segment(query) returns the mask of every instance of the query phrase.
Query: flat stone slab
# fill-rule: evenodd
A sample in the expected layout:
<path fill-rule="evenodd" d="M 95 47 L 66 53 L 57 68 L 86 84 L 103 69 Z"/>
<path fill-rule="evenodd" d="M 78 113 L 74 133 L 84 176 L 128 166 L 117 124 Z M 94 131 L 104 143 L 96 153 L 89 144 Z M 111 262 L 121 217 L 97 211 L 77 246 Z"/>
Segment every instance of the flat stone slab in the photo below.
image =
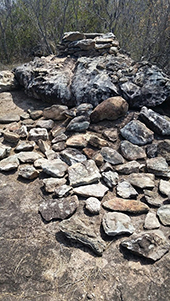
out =
<path fill-rule="evenodd" d="M 16 145 L 18 142 L 20 138 L 20 137 L 17 133 L 6 131 L 3 132 L 4 140 L 8 142 Z"/>
<path fill-rule="evenodd" d="M 54 125 L 54 121 L 50 119 L 46 120 L 45 120 L 41 119 L 43 120 L 38 120 L 36 124 L 36 126 L 42 128 L 46 128 L 48 130 L 52 129 L 52 128 Z"/>
<path fill-rule="evenodd" d="M 133 120 L 126 124 L 120 131 L 122 136 L 126 139 L 132 143 L 136 145 L 144 145 L 152 142 L 154 138 L 154 132 L 147 128 L 145 124 L 144 124 L 138 120 Z"/>
<path fill-rule="evenodd" d="M 72 187 L 65 184 L 63 185 L 61 185 L 57 187 L 56 188 L 54 192 L 55 192 L 56 197 L 60 197 L 59 198 L 67 196 L 72 189 Z"/>
<path fill-rule="evenodd" d="M 69 181 L 71 186 L 77 186 L 94 183 L 95 182 L 99 180 L 101 176 L 99 171 L 94 161 L 92 160 L 87 160 L 82 163 L 78 163 L 74 164 L 68 168 L 68 173 Z"/>
<path fill-rule="evenodd" d="M 155 158 L 147 159 L 146 162 L 146 164 L 148 172 L 155 174 L 157 176 L 170 177 L 170 172 L 168 164 L 165 159 L 166 158 L 161 157 L 157 157 Z"/>
<path fill-rule="evenodd" d="M 155 176 L 153 174 L 149 173 L 131 173 L 133 174 L 129 175 L 127 180 L 133 185 L 140 188 L 153 188 L 155 186 L 154 179 L 155 181 Z"/>
<path fill-rule="evenodd" d="M 166 205 L 164 205 L 160 207 L 157 211 L 157 214 L 162 224 L 166 226 L 170 226 L 170 204 Z"/>
<path fill-rule="evenodd" d="M 63 160 L 57 159 L 53 159 L 55 160 L 49 160 L 45 163 L 42 164 L 42 168 L 44 172 L 53 177 L 57 177 L 62 178 L 65 174 L 68 168 L 67 164 L 62 161 Z"/>
<path fill-rule="evenodd" d="M 73 195 L 75 196 L 70 196 L 66 198 L 53 199 L 45 200 L 41 203 L 39 207 L 39 211 L 44 219 L 48 222 L 54 219 L 60 219 L 62 220 L 71 216 L 76 210 L 79 205 L 79 201 L 77 196 Z"/>
<path fill-rule="evenodd" d="M 101 149 L 101 153 L 105 161 L 106 161 L 114 165 L 120 164 L 124 163 L 124 159 L 123 158 L 117 151 L 109 147 L 104 147 Z"/>
<path fill-rule="evenodd" d="M 19 161 L 16 155 L 12 155 L 12 156 L 6 158 L 0 161 L 0 171 L 9 171 L 17 169 L 19 165 Z"/>
<path fill-rule="evenodd" d="M 102 238 L 101 238 L 99 230 L 97 230 L 95 226 L 90 222 L 90 219 L 74 216 L 74 217 L 67 220 L 61 222 L 60 224 L 60 228 L 61 232 L 65 234 L 67 238 L 81 243 L 88 247 L 90 247 L 97 255 L 101 256 L 106 248 L 106 244 Z"/>
<path fill-rule="evenodd" d="M 68 147 L 72 147 L 75 148 L 73 147 L 83 148 L 87 146 L 87 142 L 86 135 L 84 134 L 76 134 L 78 135 L 74 135 L 67 139 L 66 144 Z"/>
<path fill-rule="evenodd" d="M 166 120 L 164 117 L 159 114 L 155 112 L 151 109 L 149 109 L 146 107 L 142 107 L 141 111 L 140 112 L 140 116 L 146 125 L 154 131 L 155 133 L 163 135 L 170 135 L 170 121 Z"/>
<path fill-rule="evenodd" d="M 36 143 L 32 141 L 28 142 L 24 141 L 22 143 L 22 141 L 20 142 L 19 143 L 16 147 L 15 150 L 16 152 L 27 151 L 32 151 L 34 148 L 35 144 Z"/>
<path fill-rule="evenodd" d="M 6 124 L 14 122 L 19 122 L 20 120 L 20 116 L 17 114 L 11 114 L 1 115 L 0 113 L 0 123 L 2 124 Z"/>
<path fill-rule="evenodd" d="M 75 148 L 70 148 L 72 147 L 68 148 L 64 150 L 60 153 L 60 157 L 69 165 L 71 165 L 79 162 L 83 162 L 87 160 L 87 157 L 86 156 L 82 154 L 83 153 Z"/>
<path fill-rule="evenodd" d="M 126 163 L 119 166 L 116 166 L 115 168 L 118 173 L 125 174 L 137 173 L 139 172 L 140 164 L 140 163 L 136 161 L 133 161 Z"/>
<path fill-rule="evenodd" d="M 133 160 L 142 159 L 146 158 L 146 154 L 145 150 L 142 147 L 135 145 L 130 142 L 126 140 L 122 141 L 121 140 L 120 149 L 122 154 L 124 158 L 126 158 L 128 160 Z"/>
<path fill-rule="evenodd" d="M 159 183 L 159 191 L 163 194 L 164 194 L 169 197 L 170 195 L 170 182 L 168 181 L 166 181 L 161 179 Z"/>
<path fill-rule="evenodd" d="M 134 231 L 135 230 L 132 224 L 131 218 L 127 215 L 122 213 L 114 212 L 109 212 L 105 214 L 102 221 L 102 225 L 104 230 L 106 234 L 110 236 L 114 236 L 124 234 L 132 234 Z"/>
<path fill-rule="evenodd" d="M 152 190 L 154 191 L 150 190 L 144 189 L 144 195 L 146 200 L 148 204 L 153 206 L 157 207 L 161 206 L 164 200 L 157 192 L 158 191 Z"/>
<path fill-rule="evenodd" d="M 127 249 L 131 252 L 149 259 L 156 261 L 163 257 L 169 250 L 170 246 L 167 241 L 162 232 L 158 230 L 157 231 L 144 233 L 144 234 L 135 235 L 129 239 L 122 242 L 121 241 L 121 246 L 125 247 Z"/>
<path fill-rule="evenodd" d="M 118 196 L 122 197 L 123 198 L 135 198 L 138 194 L 137 192 L 133 187 L 128 181 L 121 181 L 123 182 L 119 182 L 116 188 L 116 189 Z"/>
<path fill-rule="evenodd" d="M 103 202 L 102 205 L 104 208 L 109 209 L 113 211 L 117 211 L 133 213 L 137 214 L 141 213 L 145 213 L 148 212 L 149 208 L 147 205 L 142 202 L 135 200 L 121 199 L 123 198 L 114 197 L 113 199 L 109 199 L 109 200 Z"/>
<path fill-rule="evenodd" d="M 90 123 L 87 119 L 87 118 L 83 116 L 79 116 L 74 118 L 73 118 L 68 125 L 66 129 L 68 131 L 83 132 L 89 128 Z"/>
<path fill-rule="evenodd" d="M 20 162 L 25 163 L 32 163 L 37 160 L 43 158 L 41 155 L 36 152 L 31 151 L 33 152 L 27 151 L 29 152 L 21 152 L 16 155 Z"/>
<path fill-rule="evenodd" d="M 19 169 L 18 176 L 22 176 L 20 177 L 27 179 L 32 180 L 38 177 L 39 173 L 34 167 L 29 165 L 24 165 L 26 166 L 20 166 Z"/>
<path fill-rule="evenodd" d="M 53 193 L 57 187 L 65 184 L 66 183 L 66 179 L 64 178 L 46 178 L 48 179 L 43 179 L 44 189 L 45 187 L 46 192 L 51 193 Z"/>
<path fill-rule="evenodd" d="M 45 108 L 43 112 L 43 116 L 47 119 L 51 119 L 56 121 L 57 120 L 64 120 L 65 118 L 64 112 L 68 109 L 68 107 L 63 105 L 52 105 L 51 107 Z"/>
<path fill-rule="evenodd" d="M 100 183 L 96 184 L 94 184 L 81 186 L 73 189 L 73 192 L 76 194 L 87 197 L 91 197 L 102 198 L 109 189 L 104 185 Z"/>

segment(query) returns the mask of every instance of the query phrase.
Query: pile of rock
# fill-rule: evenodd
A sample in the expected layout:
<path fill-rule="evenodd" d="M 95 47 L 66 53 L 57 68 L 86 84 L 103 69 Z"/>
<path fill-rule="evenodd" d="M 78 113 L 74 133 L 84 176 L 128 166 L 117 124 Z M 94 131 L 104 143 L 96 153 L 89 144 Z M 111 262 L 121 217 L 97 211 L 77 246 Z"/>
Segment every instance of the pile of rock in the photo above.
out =
<path fill-rule="evenodd" d="M 169 249 L 169 245 L 163 229 L 170 225 L 170 206 L 169 202 L 170 192 L 170 140 L 163 137 L 169 138 L 170 132 L 170 121 L 152 110 L 145 107 L 137 114 L 128 111 L 128 103 L 120 97 L 105 100 L 94 109 L 89 103 L 85 103 L 71 109 L 62 105 L 54 105 L 43 110 L 30 110 L 19 116 L 0 116 L 0 124 L 4 124 L 0 139 L 0 171 L 4 173 L 15 171 L 19 179 L 29 181 L 39 177 L 42 182 L 44 194 L 39 209 L 40 214 L 46 222 L 55 221 L 60 224 L 60 230 L 69 238 L 77 241 L 91 248 L 97 255 L 102 255 L 108 244 L 108 237 L 119 239 L 120 235 L 134 235 L 128 239 L 121 241 L 121 246 L 133 252 L 155 261 L 161 258 Z M 138 214 L 139 218 L 146 215 L 142 230 L 133 221 L 133 216 Z M 95 124 L 93 122 L 109 119 L 109 125 Z M 94 215 L 98 216 L 97 223 L 92 222 Z M 76 213 L 83 204 L 84 211 Z M 104 112 L 102 107 L 110 108 Z M 101 225 L 104 233 L 101 237 Z"/>
<path fill-rule="evenodd" d="M 58 45 L 59 55 L 74 55 L 75 57 L 84 56 L 96 56 L 106 54 L 112 54 L 117 55 L 119 51 L 120 47 L 119 48 L 119 43 L 116 39 L 115 35 L 112 33 L 102 34 L 104 33 L 81 33 L 77 31 L 78 32 L 68 32 L 64 33 L 64 35 L 60 44 Z"/>

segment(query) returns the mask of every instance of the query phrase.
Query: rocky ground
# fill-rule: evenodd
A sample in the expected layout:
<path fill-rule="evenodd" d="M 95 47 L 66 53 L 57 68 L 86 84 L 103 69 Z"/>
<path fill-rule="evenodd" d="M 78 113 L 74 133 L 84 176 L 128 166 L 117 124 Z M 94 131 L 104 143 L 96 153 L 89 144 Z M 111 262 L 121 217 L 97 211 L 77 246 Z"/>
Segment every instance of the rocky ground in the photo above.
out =
<path fill-rule="evenodd" d="M 0 204 L 1 208 L 0 281 L 0 300 L 62 301 L 67 300 L 122 300 L 126 301 L 141 300 L 166 301 L 170 299 L 169 281 L 170 259 L 169 253 L 170 197 L 169 165 L 170 159 L 170 124 L 168 116 L 158 115 L 144 107 L 140 112 L 129 110 L 122 100 L 118 107 L 115 120 L 102 120 L 103 108 L 98 107 L 92 113 L 92 107 L 88 105 L 71 109 L 64 106 L 49 107 L 49 104 L 28 98 L 22 91 L 0 93 L 0 143 Z M 104 116 L 109 113 L 113 101 L 107 103 L 109 109 Z"/>

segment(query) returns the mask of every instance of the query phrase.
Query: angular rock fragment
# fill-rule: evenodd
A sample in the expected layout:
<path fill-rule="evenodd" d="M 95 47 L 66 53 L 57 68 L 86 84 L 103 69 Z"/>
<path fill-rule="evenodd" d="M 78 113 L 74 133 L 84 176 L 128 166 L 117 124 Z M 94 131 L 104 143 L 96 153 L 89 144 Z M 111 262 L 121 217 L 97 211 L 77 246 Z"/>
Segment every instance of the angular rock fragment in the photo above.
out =
<path fill-rule="evenodd" d="M 153 190 L 153 191 L 145 189 L 144 191 L 144 195 L 146 200 L 148 204 L 153 206 L 157 207 L 161 206 L 164 200 L 157 192 L 158 191 Z"/>
<path fill-rule="evenodd" d="M 161 231 L 158 230 L 156 231 L 148 232 L 143 234 L 135 235 L 128 240 L 121 242 L 121 245 L 133 253 L 137 254 L 137 255 L 156 261 L 163 257 L 169 250 L 170 247 L 166 239 Z"/>
<path fill-rule="evenodd" d="M 63 105 L 51 105 L 53 106 L 44 109 L 43 114 L 44 118 L 48 119 L 57 120 L 64 120 L 65 118 L 64 112 L 68 109 L 68 107 Z"/>
<path fill-rule="evenodd" d="M 15 133 L 19 135 L 21 139 L 22 138 L 27 138 L 28 134 L 27 127 L 24 125 L 22 125 L 19 129 L 15 130 Z"/>
<path fill-rule="evenodd" d="M 42 158 L 42 156 L 36 152 L 26 151 L 28 152 L 20 152 L 16 155 L 20 162 L 21 161 L 23 163 L 32 163 L 37 160 Z"/>
<path fill-rule="evenodd" d="M 138 194 L 137 192 L 133 187 L 128 181 L 121 181 L 123 182 L 119 182 L 116 188 L 116 189 L 118 196 L 119 196 L 126 199 L 127 197 L 127 199 L 130 198 L 135 198 Z"/>
<path fill-rule="evenodd" d="M 39 139 L 46 140 L 50 137 L 48 135 L 47 129 L 43 128 L 32 128 L 29 133 L 29 139 L 31 140 L 38 141 Z"/>
<path fill-rule="evenodd" d="M 170 135 L 170 122 L 164 118 L 164 117 L 150 109 L 149 109 L 146 107 L 142 107 L 141 111 L 140 112 L 140 116 L 146 125 L 156 133 L 158 134 L 165 135 Z"/>
<path fill-rule="evenodd" d="M 168 164 L 165 159 L 166 158 L 160 157 L 155 157 L 157 158 L 153 158 L 146 160 L 146 163 L 148 172 L 155 174 L 157 176 L 170 177 L 170 172 Z"/>
<path fill-rule="evenodd" d="M 164 205 L 160 207 L 157 211 L 157 214 L 162 224 L 166 226 L 170 226 L 170 205 L 168 204 L 169 205 Z"/>
<path fill-rule="evenodd" d="M 78 147 L 82 148 L 87 146 L 87 140 L 85 135 L 83 134 L 76 134 L 78 135 L 74 135 L 67 139 L 66 144 L 69 147 Z"/>
<path fill-rule="evenodd" d="M 57 159 L 53 159 L 55 160 L 49 160 L 45 163 L 42 164 L 42 168 L 44 172 L 53 177 L 57 177 L 62 178 L 65 174 L 67 170 L 68 167 L 67 164 L 62 161 L 63 160 Z"/>
<path fill-rule="evenodd" d="M 42 128 L 46 128 L 48 130 L 52 129 L 52 128 L 54 125 L 54 121 L 50 119 L 46 120 L 40 119 L 42 120 L 40 120 L 36 123 L 36 127 Z"/>
<path fill-rule="evenodd" d="M 105 214 L 102 221 L 103 228 L 106 234 L 110 236 L 114 236 L 124 234 L 131 234 L 134 232 L 134 228 L 132 224 L 131 220 L 129 216 L 125 214 L 116 212 L 109 212 Z"/>
<path fill-rule="evenodd" d="M 85 207 L 90 213 L 95 214 L 99 214 L 100 209 L 101 205 L 100 201 L 96 198 L 94 197 L 90 197 L 86 200 Z"/>
<path fill-rule="evenodd" d="M 147 157 L 150 158 L 155 158 L 157 155 L 157 144 L 152 143 L 151 145 L 147 145 L 146 149 Z"/>
<path fill-rule="evenodd" d="M 90 116 L 91 113 L 93 108 L 92 104 L 88 103 L 84 103 L 80 104 L 78 107 L 77 105 L 76 112 L 76 116 L 78 116 L 83 115 L 87 117 Z"/>
<path fill-rule="evenodd" d="M 170 164 L 170 141 L 169 139 L 165 139 L 165 140 L 158 143 L 158 152 L 161 156 L 165 158 L 168 164 Z"/>
<path fill-rule="evenodd" d="M 79 162 L 83 162 L 87 160 L 87 157 L 86 156 L 82 154 L 82 152 L 74 148 L 68 148 L 64 150 L 60 153 L 60 156 L 64 162 L 65 161 L 68 165 L 71 165 Z"/>
<path fill-rule="evenodd" d="M 68 131 L 85 132 L 83 131 L 87 130 L 90 124 L 90 123 L 87 119 L 87 118 L 83 116 L 79 116 L 74 118 L 73 118 L 68 125 L 66 129 Z"/>
<path fill-rule="evenodd" d="M 170 195 L 170 182 L 168 181 L 166 181 L 161 179 L 159 183 L 159 191 L 163 194 L 164 194 L 169 197 Z"/>
<path fill-rule="evenodd" d="M 113 142 L 115 142 L 117 140 L 118 136 L 117 129 L 115 131 L 114 127 L 113 129 L 104 130 L 102 134 L 103 134 L 103 136 Z"/>
<path fill-rule="evenodd" d="M 52 139 L 51 143 L 54 144 L 58 142 L 66 141 L 67 140 L 67 136 L 63 133 L 58 133 L 60 134 L 57 134 L 53 140 Z M 54 131 L 51 133 L 54 134 Z"/>
<path fill-rule="evenodd" d="M 102 203 L 103 207 L 107 209 L 109 209 L 113 211 L 117 211 L 133 213 L 137 214 L 141 213 L 145 213 L 148 212 L 149 208 L 147 205 L 142 202 L 135 200 L 122 199 L 122 198 L 115 197 L 113 198 L 108 200 Z"/>
<path fill-rule="evenodd" d="M 19 165 L 19 161 L 16 155 L 12 155 L 14 156 L 11 156 L 0 161 L 0 171 L 9 171 L 17 169 Z"/>
<path fill-rule="evenodd" d="M 9 156 L 10 155 L 11 147 L 3 145 L 4 144 L 0 144 L 0 160 L 1 160 Z"/>
<path fill-rule="evenodd" d="M 65 141 L 63 141 L 53 144 L 52 149 L 52 150 L 56 152 L 60 152 L 64 150 L 66 148 L 66 144 Z"/>
<path fill-rule="evenodd" d="M 0 123 L 3 124 L 15 122 L 19 122 L 20 120 L 20 116 L 13 113 L 9 113 L 11 114 L 1 115 L 0 113 Z"/>
<path fill-rule="evenodd" d="M 57 187 L 60 186 L 64 185 L 66 183 L 66 179 L 64 178 L 46 178 L 48 179 L 43 179 L 43 182 L 46 192 L 50 193 L 54 192 Z"/>
<path fill-rule="evenodd" d="M 106 147 L 108 146 L 108 142 L 107 141 L 103 139 L 98 137 L 97 135 L 91 135 L 93 134 L 89 135 L 88 139 L 88 143 L 94 147 L 99 148 Z"/>
<path fill-rule="evenodd" d="M 87 197 L 91 197 L 102 198 L 104 195 L 109 189 L 104 185 L 100 183 L 96 184 L 94 184 L 81 186 L 73 189 L 73 192 L 76 194 Z"/>
<path fill-rule="evenodd" d="M 40 150 L 43 154 L 47 154 L 45 153 L 50 150 L 50 146 L 48 142 L 41 139 L 38 140 L 38 145 Z"/>
<path fill-rule="evenodd" d="M 118 183 L 119 177 L 117 172 L 114 172 L 110 170 L 110 171 L 103 172 L 102 175 L 103 179 L 108 187 L 111 188 L 112 188 Z"/>
<path fill-rule="evenodd" d="M 99 180 L 101 176 L 97 167 L 94 161 L 92 160 L 87 160 L 82 163 L 78 163 L 74 164 L 68 168 L 68 174 L 70 185 L 74 186 L 78 186 L 82 185 L 89 184 L 93 183 Z"/>
<path fill-rule="evenodd" d="M 120 173 L 125 174 L 137 173 L 139 172 L 140 164 L 136 161 L 133 161 L 126 163 L 115 167 L 116 171 Z"/>
<path fill-rule="evenodd" d="M 124 159 L 123 158 L 117 151 L 109 147 L 104 147 L 101 149 L 101 153 L 105 161 L 106 161 L 114 165 L 120 164 L 124 163 Z"/>
<path fill-rule="evenodd" d="M 92 122 L 98 122 L 105 119 L 110 120 L 115 120 L 122 116 L 123 116 L 127 113 L 128 109 L 128 104 L 126 101 L 126 100 L 119 96 L 115 96 L 117 97 L 112 97 L 105 100 L 98 105 L 92 112 L 90 117 Z"/>
<path fill-rule="evenodd" d="M 63 40 L 68 41 L 74 41 L 81 40 L 85 38 L 85 35 L 84 34 L 79 32 L 80 31 L 77 31 L 73 32 L 65 32 L 63 38 Z"/>
<path fill-rule="evenodd" d="M 62 219 L 62 220 L 71 216 L 76 210 L 79 204 L 79 200 L 78 200 L 77 196 L 73 195 L 75 196 L 70 196 L 66 198 L 53 199 L 45 200 L 41 203 L 39 207 L 39 211 L 44 219 L 48 222 L 54 219 Z"/>
<path fill-rule="evenodd" d="M 130 142 L 126 140 L 122 141 L 121 142 L 120 147 L 122 155 L 128 160 L 134 160 L 146 158 L 146 154 L 143 148 L 133 144 Z"/>
<path fill-rule="evenodd" d="M 34 167 L 37 168 L 42 168 L 42 164 L 46 163 L 48 160 L 45 158 L 41 158 L 34 161 Z"/>
<path fill-rule="evenodd" d="M 131 173 L 133 174 L 129 175 L 127 180 L 133 185 L 138 187 L 141 188 L 153 188 L 155 186 L 154 179 L 155 181 L 155 176 L 153 174 L 149 173 Z"/>
<path fill-rule="evenodd" d="M 126 139 L 132 143 L 136 145 L 144 145 L 152 142 L 154 138 L 154 132 L 147 128 L 145 124 L 144 124 L 138 120 L 133 120 L 126 124 L 120 131 L 122 136 Z"/>
<path fill-rule="evenodd" d="M 20 137 L 17 133 L 6 131 L 3 132 L 4 140 L 8 142 L 16 145 L 18 142 L 20 138 Z"/>
<path fill-rule="evenodd" d="M 27 179 L 32 180 L 38 177 L 39 173 L 34 167 L 29 165 L 24 165 L 26 166 L 20 166 L 19 169 L 18 176 L 22 176 L 20 177 Z"/>
<path fill-rule="evenodd" d="M 81 243 L 86 246 L 90 247 L 97 255 L 101 256 L 103 253 L 106 247 L 106 243 L 104 241 L 100 236 L 99 230 L 96 229 L 92 224 L 89 219 L 83 217 L 83 218 L 75 216 L 74 217 L 67 220 L 61 222 L 60 224 L 60 228 L 61 232 L 65 234 L 67 238 L 77 241 Z"/>
<path fill-rule="evenodd" d="M 155 213 L 149 212 L 148 212 L 145 219 L 144 226 L 145 229 L 150 230 L 156 229 L 160 227 L 160 225 Z"/>
<path fill-rule="evenodd" d="M 34 111 L 30 111 L 30 117 L 34 120 L 38 119 L 38 118 L 42 117 L 43 111 L 41 110 L 32 110 Z"/>
<path fill-rule="evenodd" d="M 55 189 L 55 195 L 60 198 L 63 197 L 64 197 L 69 194 L 70 190 L 71 192 L 72 187 L 67 185 L 61 185 Z"/>

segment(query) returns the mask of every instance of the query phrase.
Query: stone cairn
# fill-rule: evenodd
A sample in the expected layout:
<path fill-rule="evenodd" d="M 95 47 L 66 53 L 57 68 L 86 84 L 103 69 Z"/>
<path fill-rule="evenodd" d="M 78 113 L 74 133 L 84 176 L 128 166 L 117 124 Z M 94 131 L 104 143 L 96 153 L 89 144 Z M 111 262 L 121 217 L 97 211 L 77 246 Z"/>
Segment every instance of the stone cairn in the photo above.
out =
<path fill-rule="evenodd" d="M 108 244 L 108 236 L 119 239 L 120 235 L 133 235 L 127 239 L 120 239 L 120 245 L 130 251 L 154 261 L 158 260 L 170 250 L 165 229 L 170 225 L 170 206 L 169 202 L 170 190 L 170 122 L 169 118 L 159 114 L 155 111 L 144 106 L 137 112 L 130 110 L 128 102 L 122 96 L 118 95 L 106 99 L 95 107 L 89 103 L 83 103 L 71 108 L 66 105 L 56 104 L 41 110 L 30 109 L 22 114 L 0 114 L 1 135 L 0 140 L 0 172 L 16 171 L 17 176 L 27 181 L 33 180 L 41 176 L 44 194 L 38 211 L 46 222 L 55 221 L 60 224 L 60 230 L 66 237 L 77 241 L 89 247 L 98 255 L 102 255 Z M 112 34 L 103 35 L 95 34 L 66 33 L 60 46 L 60 54 L 103 53 L 118 52 L 119 44 Z M 142 216 L 146 214 L 142 227 L 134 222 L 133 215 Z M 1 88 L 1 99 L 5 98 L 5 84 Z M 43 89 L 43 77 L 39 75 L 41 93 Z M 165 78 L 164 86 L 168 92 L 169 79 Z M 54 83 L 64 73 L 54 76 Z M 156 84 L 154 73 L 152 69 L 152 82 Z M 97 216 L 96 223 L 92 222 L 94 216 Z M 163 75 L 159 71 L 159 78 L 163 79 Z M 101 225 L 105 235 L 101 236 Z M 28 70 L 26 74 L 29 79 Z M 65 78 L 69 77 L 67 72 Z M 32 85 L 36 84 L 34 79 Z M 51 89 L 47 95 L 49 97 Z"/>
<path fill-rule="evenodd" d="M 109 33 L 105 34 L 101 33 L 85 33 L 75 32 L 69 33 L 71 32 L 66 32 L 63 37 L 61 43 L 58 45 L 59 55 L 66 56 L 64 55 L 84 56 L 95 56 L 107 54 L 112 54 L 117 55 L 120 49 L 118 41 L 113 33 Z"/>

